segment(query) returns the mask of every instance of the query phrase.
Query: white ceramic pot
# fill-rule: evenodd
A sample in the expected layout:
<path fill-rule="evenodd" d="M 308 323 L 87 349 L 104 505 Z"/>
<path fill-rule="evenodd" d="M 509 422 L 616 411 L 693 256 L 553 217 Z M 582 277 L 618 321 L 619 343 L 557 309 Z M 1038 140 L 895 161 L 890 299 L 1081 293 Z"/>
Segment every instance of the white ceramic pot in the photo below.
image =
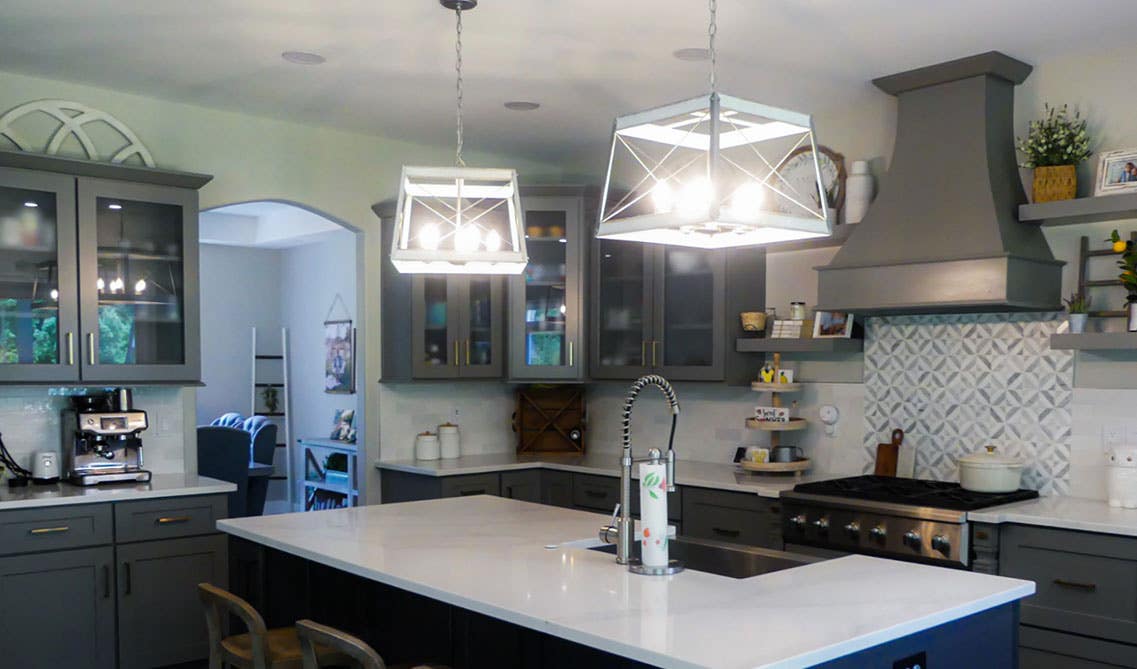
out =
<path fill-rule="evenodd" d="M 867 161 L 859 160 L 852 163 L 851 169 L 846 181 L 845 220 L 846 224 L 855 224 L 860 222 L 864 217 L 873 198 L 874 184 Z"/>
<path fill-rule="evenodd" d="M 1085 328 L 1088 320 L 1088 314 L 1082 313 L 1072 313 L 1068 315 L 1069 332 L 1072 334 L 1081 334 L 1085 332 Z"/>
<path fill-rule="evenodd" d="M 460 457 L 460 435 L 458 426 L 450 423 L 445 423 L 438 426 L 438 436 L 440 444 L 440 453 L 442 459 L 454 459 Z"/>
<path fill-rule="evenodd" d="M 1021 483 L 1021 476 L 1024 465 L 1022 460 L 999 454 L 994 446 L 988 446 L 983 450 L 960 458 L 958 462 L 961 486 L 966 490 L 985 493 L 1004 493 L 1018 490 Z"/>
<path fill-rule="evenodd" d="M 438 436 L 429 432 L 425 432 L 416 436 L 415 445 L 415 458 L 418 460 L 438 460 L 440 457 L 440 445 Z"/>
<path fill-rule="evenodd" d="M 1107 498 L 1109 506 L 1117 508 L 1137 509 L 1137 448 L 1119 448 L 1110 452 L 1108 460 L 1107 473 Z"/>

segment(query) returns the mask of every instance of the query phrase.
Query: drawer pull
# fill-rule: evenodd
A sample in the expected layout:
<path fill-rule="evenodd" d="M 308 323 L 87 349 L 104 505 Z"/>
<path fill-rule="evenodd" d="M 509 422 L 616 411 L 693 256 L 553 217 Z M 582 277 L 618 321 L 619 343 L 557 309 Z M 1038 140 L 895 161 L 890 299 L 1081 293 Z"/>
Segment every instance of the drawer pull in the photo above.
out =
<path fill-rule="evenodd" d="M 55 527 L 35 528 L 30 530 L 28 534 L 35 535 L 41 535 L 65 533 L 70 531 L 70 526 L 59 526 Z"/>
<path fill-rule="evenodd" d="M 740 536 L 741 532 L 738 530 L 727 529 L 716 527 L 712 527 L 712 531 L 717 535 L 734 538 Z"/>
<path fill-rule="evenodd" d="M 160 517 L 155 521 L 159 525 L 179 524 L 189 522 L 192 518 L 189 516 L 179 516 L 175 517 Z"/>
<path fill-rule="evenodd" d="M 607 493 L 605 491 L 591 490 L 584 490 L 586 496 L 596 499 L 602 499 L 607 497 Z"/>
<path fill-rule="evenodd" d="M 483 487 L 482 489 L 477 489 L 463 490 L 459 491 L 459 496 L 467 496 L 480 495 L 485 494 L 485 490 Z"/>
<path fill-rule="evenodd" d="M 1097 587 L 1095 583 L 1086 583 L 1071 581 L 1064 579 L 1058 578 L 1053 580 L 1054 585 L 1055 585 L 1067 588 L 1080 590 L 1086 592 L 1095 592 Z"/>

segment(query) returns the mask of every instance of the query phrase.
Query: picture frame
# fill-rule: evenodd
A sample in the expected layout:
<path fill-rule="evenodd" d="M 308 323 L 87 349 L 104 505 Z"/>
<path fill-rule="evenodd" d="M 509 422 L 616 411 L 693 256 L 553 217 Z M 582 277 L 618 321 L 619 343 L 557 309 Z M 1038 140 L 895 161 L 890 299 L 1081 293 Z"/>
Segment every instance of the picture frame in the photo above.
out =
<path fill-rule="evenodd" d="M 765 422 L 788 422 L 790 419 L 790 409 L 787 407 L 755 406 L 754 416 L 757 420 Z"/>
<path fill-rule="evenodd" d="M 324 321 L 325 331 L 325 392 L 329 394 L 355 394 L 355 331 L 350 320 Z"/>
<path fill-rule="evenodd" d="M 851 338 L 852 334 L 854 318 L 853 314 L 844 312 L 817 311 L 815 315 L 813 334 L 813 338 Z"/>
<path fill-rule="evenodd" d="M 1098 166 L 1094 195 L 1098 196 L 1132 192 L 1137 192 L 1137 148 L 1111 150 L 1100 155 Z"/>
<path fill-rule="evenodd" d="M 330 439 L 339 441 L 350 442 L 355 442 L 356 430 L 354 426 L 355 409 L 337 409 L 334 414 L 333 421 L 333 427 L 330 434 Z"/>

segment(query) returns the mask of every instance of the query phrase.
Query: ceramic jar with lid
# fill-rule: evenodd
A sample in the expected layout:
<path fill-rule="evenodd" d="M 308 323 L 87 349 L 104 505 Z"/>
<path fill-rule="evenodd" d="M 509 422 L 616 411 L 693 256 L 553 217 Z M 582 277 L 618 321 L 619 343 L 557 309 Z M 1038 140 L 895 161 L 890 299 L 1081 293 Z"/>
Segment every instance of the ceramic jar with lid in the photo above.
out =
<path fill-rule="evenodd" d="M 439 437 L 435 434 L 427 431 L 417 435 L 415 442 L 415 458 L 418 460 L 436 460 L 440 458 L 440 448 Z"/>
<path fill-rule="evenodd" d="M 1107 472 L 1107 496 L 1109 506 L 1118 508 L 1137 509 L 1137 448 L 1118 448 L 1109 453 Z"/>
<path fill-rule="evenodd" d="M 996 446 L 986 446 L 984 449 L 963 457 L 958 460 L 961 487 L 968 491 L 987 493 L 1002 493 L 1013 492 L 1019 489 L 1024 462 L 1017 458 L 1006 456 L 997 452 Z"/>
<path fill-rule="evenodd" d="M 438 426 L 438 436 L 440 444 L 440 454 L 442 459 L 454 459 L 460 457 L 461 453 L 460 444 L 460 435 L 458 426 L 448 422 Z"/>

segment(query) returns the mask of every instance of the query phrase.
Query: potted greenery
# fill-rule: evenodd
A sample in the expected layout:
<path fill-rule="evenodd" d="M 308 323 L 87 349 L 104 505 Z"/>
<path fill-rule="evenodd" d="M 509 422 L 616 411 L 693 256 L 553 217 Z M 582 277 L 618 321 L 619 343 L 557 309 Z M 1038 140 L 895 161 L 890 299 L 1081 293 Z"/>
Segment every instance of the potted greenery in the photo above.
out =
<path fill-rule="evenodd" d="M 279 397 L 277 389 L 271 385 L 263 389 L 262 394 L 263 401 L 268 413 L 277 413 L 279 409 Z"/>
<path fill-rule="evenodd" d="M 1118 231 L 1114 229 L 1109 240 L 1112 244 L 1113 251 L 1122 255 L 1117 263 L 1122 271 L 1119 277 L 1128 294 L 1126 307 L 1128 326 L 1128 331 L 1137 333 L 1137 252 L 1132 241 L 1123 240 L 1120 236 Z"/>
<path fill-rule="evenodd" d="M 1017 148 L 1026 158 L 1019 166 L 1034 169 L 1033 190 L 1033 202 L 1042 202 L 1071 199 L 1076 196 L 1077 183 L 1076 166 L 1091 155 L 1090 142 L 1086 128 L 1087 124 L 1077 111 L 1070 117 L 1067 105 L 1058 108 L 1045 105 L 1045 118 L 1031 122 L 1026 138 L 1018 138 Z"/>
<path fill-rule="evenodd" d="M 1064 300 L 1066 304 L 1068 315 L 1067 320 L 1069 328 L 1069 332 L 1073 334 L 1081 334 L 1085 332 L 1085 328 L 1088 318 L 1088 312 L 1090 301 L 1084 294 L 1077 292 L 1071 295 L 1069 299 Z"/>

